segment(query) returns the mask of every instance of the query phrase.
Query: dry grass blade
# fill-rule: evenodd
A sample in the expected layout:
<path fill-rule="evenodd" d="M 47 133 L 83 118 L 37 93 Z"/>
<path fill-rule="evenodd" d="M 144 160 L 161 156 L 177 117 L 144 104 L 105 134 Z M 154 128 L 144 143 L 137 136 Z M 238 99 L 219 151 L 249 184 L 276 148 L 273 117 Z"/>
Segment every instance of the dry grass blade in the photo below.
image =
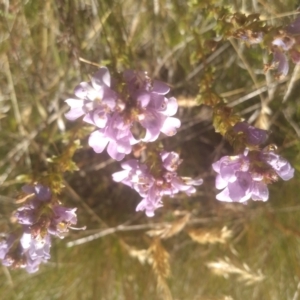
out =
<path fill-rule="evenodd" d="M 265 279 L 265 277 L 259 269 L 257 272 L 254 272 L 250 269 L 248 265 L 244 263 L 242 266 L 238 266 L 231 262 L 229 258 L 225 257 L 224 259 L 219 259 L 218 261 L 212 262 L 207 263 L 208 268 L 210 268 L 215 274 L 225 276 L 223 277 L 228 278 L 230 274 L 234 274 L 238 275 L 238 280 L 242 282 L 245 282 L 247 286 L 248 285 L 254 284 L 261 281 Z"/>
<path fill-rule="evenodd" d="M 206 244 L 211 243 L 209 244 L 220 243 L 225 244 L 227 241 L 232 235 L 232 231 L 230 230 L 225 226 L 220 230 L 218 229 L 190 229 L 187 231 L 189 235 L 192 239 L 193 240 L 201 244 Z"/>
<path fill-rule="evenodd" d="M 169 277 L 170 273 L 169 254 L 162 245 L 160 239 L 154 239 L 149 249 L 151 252 L 153 261 L 152 262 L 152 267 L 156 277 L 158 289 L 162 294 L 163 299 L 169 300 L 173 299 L 169 288 L 167 284 L 165 278 Z"/>
<path fill-rule="evenodd" d="M 235 300 L 230 296 L 224 295 L 226 296 L 214 297 L 207 297 L 209 298 L 205 297 L 205 298 L 202 297 L 198 300 Z"/>
<path fill-rule="evenodd" d="M 165 278 L 169 277 L 170 273 L 169 256 L 169 254 L 162 245 L 160 239 L 154 239 L 150 247 L 150 251 L 151 251 L 153 257 L 153 261 L 152 266 L 155 273 L 159 276 L 163 278 Z"/>
<path fill-rule="evenodd" d="M 152 230 L 148 231 L 147 234 L 152 237 L 159 237 L 163 239 L 167 239 L 181 232 L 185 227 L 190 219 L 190 215 L 188 212 L 185 216 L 178 220 L 170 224 L 166 224 L 166 225 L 164 228 Z"/>
<path fill-rule="evenodd" d="M 151 248 L 145 249 L 141 249 L 139 250 L 129 245 L 122 240 L 120 240 L 120 242 L 123 247 L 128 253 L 131 257 L 136 258 L 138 259 L 140 263 L 144 265 L 146 263 L 152 265 L 153 261 L 152 256 L 150 249 Z"/>
<path fill-rule="evenodd" d="M 129 255 L 134 258 L 136 258 L 138 259 L 140 263 L 144 265 L 146 262 L 150 264 L 152 264 L 152 258 L 150 254 L 149 249 L 143 249 L 139 250 L 132 248 L 129 251 Z"/>
<path fill-rule="evenodd" d="M 170 273 L 169 254 L 162 245 L 159 239 L 154 239 L 151 245 L 148 249 L 144 249 L 138 250 L 130 246 L 122 240 L 120 241 L 122 246 L 128 253 L 132 257 L 138 259 L 141 264 L 147 263 L 151 265 L 157 280 L 157 286 L 160 293 L 161 291 L 162 298 L 165 300 L 172 300 L 173 298 L 171 292 L 165 279 L 169 277 Z"/>

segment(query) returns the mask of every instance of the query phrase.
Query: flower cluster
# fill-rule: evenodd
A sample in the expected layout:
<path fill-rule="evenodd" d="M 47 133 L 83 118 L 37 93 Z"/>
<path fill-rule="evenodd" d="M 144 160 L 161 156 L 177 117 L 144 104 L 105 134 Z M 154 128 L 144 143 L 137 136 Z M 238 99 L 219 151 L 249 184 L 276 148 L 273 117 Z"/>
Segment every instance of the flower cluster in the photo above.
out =
<path fill-rule="evenodd" d="M 65 115 L 67 119 L 74 120 L 84 115 L 83 121 L 95 125 L 98 129 L 92 133 L 89 138 L 89 145 L 93 148 L 95 152 L 100 153 L 106 148 L 109 155 L 114 159 L 119 161 L 132 151 L 132 146 L 140 142 L 152 142 L 156 140 L 161 132 L 169 136 L 174 135 L 181 124 L 179 119 L 172 117 L 177 111 L 178 105 L 175 97 L 167 98 L 166 95 L 170 90 L 168 86 L 162 82 L 158 81 L 153 81 L 148 77 L 146 73 L 140 73 L 128 70 L 123 73 L 123 78 L 112 86 L 110 74 L 106 67 L 101 67 L 97 73 L 91 78 L 91 82 L 82 82 L 75 89 L 75 94 L 78 99 L 67 99 L 66 102 L 71 108 L 69 112 Z"/>
<path fill-rule="evenodd" d="M 3 265 L 18 268 L 25 268 L 30 273 L 37 271 L 41 263 L 47 261 L 50 257 L 50 251 L 51 243 L 50 234 L 62 238 L 71 226 L 77 223 L 76 208 L 68 208 L 61 206 L 57 199 L 53 199 L 52 194 L 49 188 L 39 184 L 34 185 L 25 185 L 22 189 L 27 194 L 24 205 L 17 209 L 15 216 L 18 223 L 22 225 L 22 230 L 21 234 L 12 233 L 8 238 L 0 243 L 0 257 Z"/>
<path fill-rule="evenodd" d="M 216 188 L 222 190 L 216 197 L 219 201 L 238 202 L 244 202 L 250 199 L 255 200 L 267 201 L 269 197 L 269 193 L 267 184 L 274 182 L 280 177 L 285 181 L 291 179 L 294 175 L 294 170 L 286 160 L 274 152 L 274 150 L 269 147 L 259 151 L 258 150 L 250 151 L 246 149 L 243 154 L 235 156 L 225 156 L 211 166 L 218 174 L 216 178 Z"/>
<path fill-rule="evenodd" d="M 138 205 L 136 209 L 138 211 L 144 211 L 148 217 L 154 216 L 154 211 L 158 208 L 162 206 L 162 198 L 164 195 L 173 196 L 181 191 L 189 195 L 196 192 L 195 186 L 201 185 L 204 181 L 201 179 L 194 179 L 177 176 L 177 169 L 181 161 L 178 154 L 174 152 L 161 151 L 159 155 L 157 162 L 154 167 L 155 160 L 151 160 L 151 166 L 148 166 L 147 163 L 143 164 L 136 160 L 130 160 L 121 164 L 121 165 L 124 170 L 113 174 L 113 180 L 117 182 L 121 182 L 126 185 L 137 191 L 143 199 Z"/>
<path fill-rule="evenodd" d="M 132 152 L 132 146 L 140 142 L 146 143 L 156 141 L 161 132 L 169 136 L 174 135 L 181 124 L 179 119 L 173 117 L 179 108 L 176 99 L 166 97 L 170 89 L 165 83 L 151 80 L 146 73 L 136 72 L 129 70 L 125 71 L 119 79 L 112 80 L 107 67 L 101 67 L 89 82 L 82 82 L 75 89 L 76 98 L 67 99 L 66 103 L 71 107 L 66 115 L 67 119 L 74 120 L 82 116 L 84 122 L 94 125 L 98 128 L 89 136 L 89 145 L 98 153 L 102 153 L 106 147 L 109 155 L 114 159 L 119 161 Z M 213 164 L 213 168 L 218 174 L 216 180 L 216 187 L 222 191 L 217 195 L 217 199 L 223 201 L 245 202 L 249 199 L 267 201 L 269 196 L 268 185 L 280 177 L 284 180 L 288 180 L 293 177 L 294 170 L 287 161 L 275 153 L 271 146 L 260 150 L 260 145 L 266 142 L 269 132 L 252 126 L 245 122 L 238 122 L 225 131 L 226 137 L 235 147 L 235 151 L 245 151 L 237 156 L 225 156 Z M 201 185 L 204 180 L 200 179 L 183 178 L 177 175 L 177 169 L 181 162 L 177 153 L 162 151 L 148 151 L 145 163 L 132 159 L 120 164 L 124 170 L 113 174 L 113 180 L 127 185 L 138 192 L 142 198 L 136 209 L 138 211 L 145 211 L 147 216 L 152 217 L 156 209 L 162 206 L 162 197 L 167 195 L 171 197 L 181 191 L 189 195 L 196 191 L 194 186 Z M 283 74 L 287 73 L 285 61 L 281 59 L 282 52 L 292 49 L 296 42 L 296 37 L 290 35 L 297 35 L 300 31 L 300 18 L 286 28 L 281 35 L 272 41 L 274 56 L 279 72 Z M 241 31 L 235 36 L 246 40 L 257 31 Z M 258 31 L 252 44 L 262 41 L 265 31 Z M 259 20 L 254 14 L 246 23 L 250 26 L 253 22 Z"/>

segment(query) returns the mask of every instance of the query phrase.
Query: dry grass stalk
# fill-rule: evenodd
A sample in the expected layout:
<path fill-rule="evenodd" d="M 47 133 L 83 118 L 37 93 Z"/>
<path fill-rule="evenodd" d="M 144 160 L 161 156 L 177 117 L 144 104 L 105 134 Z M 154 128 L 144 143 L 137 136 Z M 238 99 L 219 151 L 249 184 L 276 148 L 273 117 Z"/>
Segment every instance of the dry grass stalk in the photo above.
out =
<path fill-rule="evenodd" d="M 196 98 L 192 97 L 184 97 L 182 96 L 177 98 L 178 105 L 181 107 L 192 107 L 199 106 L 198 102 L 197 104 Z"/>
<path fill-rule="evenodd" d="M 150 265 L 152 265 L 153 261 L 152 256 L 150 249 L 139 249 L 141 250 L 135 249 L 136 248 L 130 246 L 123 241 L 122 240 L 122 245 L 128 252 L 131 257 L 136 258 L 138 259 L 140 263 L 144 265 L 146 263 Z"/>
<path fill-rule="evenodd" d="M 149 249 L 144 249 L 138 250 L 132 247 L 127 244 L 122 240 L 120 241 L 122 246 L 126 249 L 131 257 L 138 259 L 140 263 L 144 265 L 146 263 L 151 265 L 157 280 L 157 285 L 158 289 L 162 296 L 162 299 L 167 300 L 173 300 L 172 295 L 167 283 L 165 279 L 170 275 L 169 255 L 167 251 L 163 247 L 159 239 L 154 239 Z"/>
<path fill-rule="evenodd" d="M 238 275 L 238 280 L 243 282 L 247 285 L 248 285 L 254 284 L 261 281 L 265 279 L 265 277 L 259 269 L 256 273 L 251 270 L 248 265 L 244 263 L 242 266 L 237 266 L 233 264 L 228 257 L 223 258 L 225 259 L 219 259 L 218 261 L 212 262 L 207 263 L 207 265 L 215 274 L 225 276 L 223 277 L 228 278 L 230 274 L 234 274 Z"/>
<path fill-rule="evenodd" d="M 258 117 L 255 123 L 255 126 L 261 129 L 268 130 L 269 130 L 271 125 L 269 116 L 265 112 L 261 112 Z"/>
<path fill-rule="evenodd" d="M 225 226 L 220 230 L 218 229 L 190 229 L 187 231 L 190 237 L 195 241 L 201 244 L 206 244 L 211 243 L 209 244 L 220 243 L 225 244 L 227 241 L 232 235 L 232 231 L 230 230 Z"/>
<path fill-rule="evenodd" d="M 224 295 L 226 296 L 214 297 L 207 297 L 209 298 L 205 297 L 197 298 L 197 300 L 235 300 L 230 296 Z"/>
<path fill-rule="evenodd" d="M 150 249 L 152 256 L 153 261 L 152 262 L 152 266 L 154 273 L 156 276 L 158 289 L 162 294 L 162 298 L 165 300 L 169 300 L 173 299 L 172 296 L 171 292 L 169 288 L 165 279 L 170 276 L 169 254 L 162 245 L 160 239 L 154 239 L 149 249 Z"/>
<path fill-rule="evenodd" d="M 167 224 L 162 228 L 148 231 L 147 234 L 152 237 L 159 237 L 162 239 L 167 239 L 181 232 L 185 227 L 190 219 L 190 215 L 188 212 L 185 216 L 180 219 L 175 221 L 175 222 L 168 224 Z"/>
<path fill-rule="evenodd" d="M 152 266 L 155 273 L 160 276 L 164 278 L 165 278 L 169 277 L 170 273 L 169 256 L 169 254 L 162 245 L 160 239 L 154 239 L 150 247 L 150 250 L 152 254 L 153 259 Z"/>

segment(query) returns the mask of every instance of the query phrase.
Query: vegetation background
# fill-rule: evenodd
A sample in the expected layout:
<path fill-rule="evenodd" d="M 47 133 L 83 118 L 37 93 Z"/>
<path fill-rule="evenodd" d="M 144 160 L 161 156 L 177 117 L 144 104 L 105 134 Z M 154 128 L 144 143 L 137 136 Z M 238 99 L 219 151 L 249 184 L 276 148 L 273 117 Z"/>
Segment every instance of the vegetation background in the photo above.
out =
<path fill-rule="evenodd" d="M 79 121 L 70 123 L 63 116 L 68 109 L 64 102 L 73 92 L 74 87 L 96 71 L 98 65 L 107 65 L 112 72 L 121 71 L 128 68 L 148 71 L 149 75 L 170 84 L 172 95 L 178 98 L 180 106 L 177 116 L 183 121 L 177 136 L 162 140 L 167 150 L 179 151 L 184 160 L 180 173 L 189 176 L 202 175 L 204 183 L 192 197 L 180 196 L 164 200 L 164 207 L 158 210 L 154 218 L 147 218 L 144 214 L 134 212 L 140 196 L 127 187 L 112 181 L 111 174 L 120 169 L 119 163 L 111 160 L 106 153 L 96 154 L 87 146 L 87 134 L 93 130 L 86 125 L 82 130 L 82 148 L 75 153 L 74 159 L 80 171 L 63 174 L 65 187 L 59 199 L 67 206 L 78 207 L 79 226 L 88 226 L 86 231 L 73 231 L 63 240 L 53 241 L 51 262 L 41 266 L 40 271 L 31 275 L 22 270 L 10 270 L 5 267 L 0 267 L 0 299 L 129 299 L 227 300 L 254 299 L 300 300 L 300 206 L 299 202 L 300 140 L 300 66 L 292 66 L 287 77 L 277 80 L 272 72 L 264 73 L 264 65 L 272 60 L 272 56 L 259 45 L 250 46 L 236 39 L 225 39 L 216 45 L 211 43 L 215 31 L 223 31 L 212 7 L 228 7 L 232 12 L 253 13 L 258 12 L 269 25 L 278 26 L 287 24 L 293 20 L 298 3 L 288 0 L 217 1 L 189 0 L 48 0 L 41 1 L 15 0 L 1 0 L 0 8 L 0 232 L 8 232 L 12 226 L 11 213 L 16 207 L 15 198 L 31 173 L 43 172 L 47 167 L 47 158 L 60 153 L 72 142 L 72 132 L 84 125 Z M 279 182 L 270 186 L 270 200 L 266 203 L 249 201 L 248 205 L 221 203 L 215 200 L 214 174 L 210 165 L 222 156 L 232 154 L 232 149 L 213 128 L 210 109 L 196 102 L 203 78 L 209 77 L 214 72 L 213 88 L 248 121 L 271 131 L 269 142 L 277 145 L 280 154 L 289 160 L 296 170 L 295 178 L 287 182 Z"/>

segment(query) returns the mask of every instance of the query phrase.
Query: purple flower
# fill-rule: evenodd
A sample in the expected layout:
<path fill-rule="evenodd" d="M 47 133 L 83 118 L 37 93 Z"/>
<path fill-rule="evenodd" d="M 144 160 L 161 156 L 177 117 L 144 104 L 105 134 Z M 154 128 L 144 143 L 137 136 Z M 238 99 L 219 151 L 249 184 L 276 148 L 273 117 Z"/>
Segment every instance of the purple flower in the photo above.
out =
<path fill-rule="evenodd" d="M 176 98 L 166 98 L 165 95 L 169 92 L 170 88 L 164 83 L 159 81 L 153 81 L 153 85 L 146 73 L 137 73 L 129 70 L 124 72 L 124 78 L 127 83 L 128 91 L 131 99 L 136 99 L 136 103 L 139 108 L 137 113 L 138 117 L 138 121 L 146 130 L 146 135 L 142 140 L 145 142 L 151 142 L 156 140 L 161 132 L 169 136 L 174 135 L 181 124 L 179 119 L 172 117 L 177 112 L 178 106 Z"/>
<path fill-rule="evenodd" d="M 51 220 L 51 223 L 48 229 L 48 233 L 59 237 L 62 238 L 64 237 L 66 232 L 68 232 L 68 228 L 72 225 L 78 224 L 77 223 L 77 216 L 75 212 L 76 212 L 77 208 L 69 208 L 63 207 L 59 205 L 55 205 L 54 207 L 53 205 L 53 211 L 54 215 Z"/>
<path fill-rule="evenodd" d="M 24 251 L 20 243 L 20 242 L 15 234 L 10 234 L 7 238 L 7 239 L 0 242 L 0 259 L 2 263 L 2 265 L 9 267 L 18 268 L 24 268 L 26 265 L 26 260 L 24 256 Z"/>
<path fill-rule="evenodd" d="M 285 36 L 275 38 L 272 42 L 272 44 L 280 48 L 284 51 L 287 51 L 291 49 L 295 43 L 295 39 L 294 39 L 291 37 L 284 35 Z"/>
<path fill-rule="evenodd" d="M 176 194 L 180 192 L 184 192 L 189 196 L 194 193 L 196 192 L 196 190 L 194 186 L 198 186 L 202 184 L 203 180 L 200 178 L 193 179 L 189 178 L 181 177 L 177 176 L 177 174 L 173 173 L 165 173 L 164 176 L 165 181 L 170 184 L 165 186 L 162 189 L 161 194 L 165 195 L 169 195 L 172 197 Z"/>
<path fill-rule="evenodd" d="M 26 185 L 22 187 L 23 192 L 24 192 L 29 195 L 28 199 L 23 206 L 19 207 L 16 212 L 15 215 L 19 224 L 27 225 L 31 225 L 35 223 L 36 222 L 37 214 L 38 210 L 40 206 L 44 205 L 51 200 L 52 196 L 51 192 L 49 188 L 41 185 L 42 184 L 38 184 L 34 185 Z"/>
<path fill-rule="evenodd" d="M 118 161 L 122 160 L 125 156 L 127 154 L 131 153 L 133 145 L 139 142 L 133 136 L 131 132 L 131 124 L 126 124 L 121 116 L 116 112 L 112 116 L 107 123 L 107 125 L 104 129 L 100 129 L 92 133 L 89 138 L 89 145 L 93 148 L 96 153 L 102 153 L 106 147 L 109 155 L 114 159 Z"/>
<path fill-rule="evenodd" d="M 30 227 L 25 227 L 24 232 L 20 240 L 20 245 L 21 243 L 26 259 L 26 269 L 28 273 L 32 273 L 38 271 L 39 265 L 43 262 L 47 262 L 50 258 L 50 253 L 51 241 L 50 236 L 47 232 L 44 236 L 40 235 L 37 237 L 33 237 Z"/>
<path fill-rule="evenodd" d="M 277 174 L 281 178 L 286 181 L 289 180 L 294 177 L 294 168 L 292 168 L 288 161 L 279 155 L 275 153 L 272 151 L 262 151 L 261 156 L 262 160 L 269 164 Z"/>
<path fill-rule="evenodd" d="M 203 180 L 199 178 L 194 180 L 192 179 L 178 176 L 176 171 L 181 161 L 178 154 L 174 152 L 168 152 L 162 151 L 158 157 L 158 164 L 150 168 L 145 164 L 140 163 L 138 160 L 130 160 L 120 165 L 125 170 L 117 172 L 112 175 L 114 181 L 121 182 L 137 191 L 143 199 L 142 199 L 136 209 L 137 211 L 144 210 L 147 216 L 151 217 L 154 216 L 154 211 L 158 208 L 162 206 L 162 197 L 166 195 L 173 197 L 173 196 L 181 191 L 186 193 L 188 196 L 196 192 L 195 186 L 202 184 Z"/>
<path fill-rule="evenodd" d="M 231 202 L 244 202 L 250 199 L 256 200 L 267 201 L 269 196 L 268 188 L 267 188 L 266 184 L 259 180 L 254 180 L 250 172 L 235 172 L 236 180 L 232 182 L 227 182 L 223 181 L 223 187 L 221 184 L 222 178 L 218 179 L 218 188 L 224 188 L 223 191 L 216 196 L 216 200 Z"/>
<path fill-rule="evenodd" d="M 292 178 L 294 174 L 294 170 L 286 160 L 273 152 L 265 150 L 261 151 L 253 151 L 245 150 L 245 152 L 237 156 L 227 156 L 223 157 L 212 165 L 214 171 L 218 173 L 216 180 L 216 188 L 222 190 L 216 197 L 217 200 L 231 202 L 244 202 L 250 199 L 255 200 L 267 201 L 269 196 L 267 184 L 271 183 L 270 180 L 275 180 L 274 172 L 284 180 L 288 180 Z"/>
<path fill-rule="evenodd" d="M 268 131 L 253 127 L 246 122 L 238 122 L 233 128 L 234 131 L 238 133 L 242 132 L 245 136 L 247 144 L 257 146 L 263 143 L 267 140 L 268 136 Z"/>
<path fill-rule="evenodd" d="M 300 17 L 298 16 L 295 20 L 295 21 L 290 24 L 285 28 L 288 33 L 291 34 L 296 34 L 294 35 L 300 34 Z"/>
<path fill-rule="evenodd" d="M 280 75 L 286 76 L 289 70 L 289 66 L 287 58 L 285 53 L 289 53 L 294 63 L 300 63 L 300 55 L 298 49 L 300 41 L 299 37 L 300 29 L 300 17 L 298 16 L 294 22 L 289 25 L 276 36 L 272 42 L 273 48 L 272 50 L 273 54 L 273 61 L 271 65 L 272 66 L 276 67 L 279 74 Z"/>
<path fill-rule="evenodd" d="M 12 246 L 16 239 L 16 238 L 13 234 L 9 235 L 7 239 L 0 242 L 0 260 L 4 260 L 6 256 L 6 255 Z"/>
<path fill-rule="evenodd" d="M 61 206 L 57 200 L 53 199 L 49 188 L 38 184 L 31 186 L 27 185 L 23 187 L 23 191 L 30 193 L 35 190 L 34 196 L 26 201 L 24 205 L 17 209 L 15 215 L 19 224 L 26 225 L 28 230 L 30 230 L 32 236 L 41 240 L 41 236 L 45 235 L 45 232 L 56 236 L 63 237 L 62 233 L 68 232 L 69 227 L 77 223 L 76 208 L 68 208 Z"/>
<path fill-rule="evenodd" d="M 69 120 L 75 120 L 80 117 L 84 115 L 83 121 L 94 125 L 100 128 L 104 128 L 107 122 L 108 114 L 115 108 L 116 104 L 117 95 L 114 91 L 110 89 L 110 83 L 111 81 L 109 72 L 106 67 L 101 67 L 98 72 L 94 74 L 92 78 L 90 83 L 84 82 L 80 83 L 75 89 L 74 94 L 80 99 L 76 99 L 70 98 L 65 101 L 71 108 L 69 112 L 64 115 Z"/>
<path fill-rule="evenodd" d="M 149 171 L 148 167 L 144 164 L 140 164 L 138 160 L 130 160 L 120 164 L 124 170 L 112 174 L 113 180 L 117 182 L 121 182 L 126 185 L 137 191 L 142 197 L 147 197 L 149 190 L 155 182 L 154 178 Z"/>
<path fill-rule="evenodd" d="M 30 194 L 34 194 L 35 198 L 39 201 L 47 201 L 51 199 L 51 192 L 49 188 L 44 186 L 40 184 L 36 184 L 34 185 L 26 185 L 22 187 L 23 192 L 30 195 Z"/>
<path fill-rule="evenodd" d="M 142 199 L 140 203 L 137 205 L 136 210 L 137 211 L 145 211 L 145 214 L 149 217 L 153 217 L 154 215 L 154 211 L 159 208 L 163 206 L 162 201 L 162 196 L 161 196 L 159 191 L 156 187 L 155 185 L 149 189 L 146 197 Z"/>
<path fill-rule="evenodd" d="M 221 201 L 227 201 L 242 202 L 246 201 L 250 199 L 252 195 L 252 190 L 253 180 L 251 175 L 249 171 L 250 164 L 247 150 L 245 153 L 237 156 L 227 156 L 223 157 L 212 165 L 213 168 L 218 174 L 216 178 L 216 189 L 225 189 L 215 197 Z M 260 200 L 263 200 L 262 196 Z"/>
<path fill-rule="evenodd" d="M 47 234 L 44 238 L 36 239 L 32 237 L 29 227 L 24 226 L 24 233 L 19 240 L 15 235 L 11 234 L 8 236 L 7 240 L 0 242 L 0 257 L 2 264 L 8 267 L 17 268 L 26 268 L 27 272 L 30 273 L 36 272 L 39 268 L 39 266 L 42 262 L 46 262 L 50 257 L 50 247 L 51 245 L 50 236 Z"/>
<path fill-rule="evenodd" d="M 146 129 L 146 135 L 142 140 L 145 142 L 151 142 L 156 140 L 161 132 L 169 136 L 176 134 L 178 128 L 180 127 L 181 123 L 179 119 L 172 117 L 177 111 L 178 105 L 176 99 L 172 97 L 168 99 L 162 95 L 156 94 L 152 92 L 151 95 L 151 99 L 148 105 L 141 112 L 138 116 L 140 124 Z"/>
<path fill-rule="evenodd" d="M 288 74 L 289 68 L 289 64 L 286 55 L 278 49 L 275 49 L 273 53 L 273 58 L 272 65 L 277 68 L 277 73 L 280 75 L 286 76 Z"/>
<path fill-rule="evenodd" d="M 150 217 L 154 216 L 154 211 L 158 208 L 162 206 L 162 196 L 156 186 L 155 178 L 150 174 L 148 167 L 144 164 L 140 164 L 138 160 L 130 160 L 120 164 L 124 170 L 112 174 L 113 180 L 117 182 L 121 182 L 126 185 L 137 191 L 143 199 L 137 206 L 136 211 L 141 211 L 145 210 L 147 216 Z"/>
<path fill-rule="evenodd" d="M 182 161 L 180 158 L 178 153 L 174 152 L 170 152 L 162 151 L 160 154 L 163 165 L 163 166 L 167 171 L 172 172 L 176 171 L 178 167 L 182 162 Z"/>

